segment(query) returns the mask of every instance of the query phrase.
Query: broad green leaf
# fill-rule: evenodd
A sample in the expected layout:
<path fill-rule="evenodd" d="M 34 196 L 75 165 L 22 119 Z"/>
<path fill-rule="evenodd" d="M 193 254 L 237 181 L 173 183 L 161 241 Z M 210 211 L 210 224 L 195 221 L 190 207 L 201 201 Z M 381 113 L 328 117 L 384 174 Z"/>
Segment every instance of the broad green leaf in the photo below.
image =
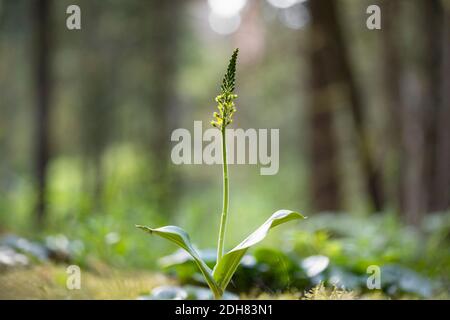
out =
<path fill-rule="evenodd" d="M 237 246 L 223 256 L 213 269 L 213 276 L 216 282 L 223 291 L 224 291 L 236 270 L 242 258 L 248 249 L 250 247 L 262 241 L 267 235 L 270 229 L 280 224 L 296 219 L 305 219 L 305 217 L 299 213 L 288 210 L 280 210 L 276 212 L 262 225 Z"/>
<path fill-rule="evenodd" d="M 136 225 L 136 227 L 145 231 L 151 234 L 155 234 L 159 236 L 169 240 L 188 252 L 193 258 L 203 275 L 206 281 L 216 297 L 220 297 L 223 293 L 222 291 L 215 281 L 212 275 L 212 271 L 201 258 L 191 243 L 189 236 L 186 231 L 176 226 L 167 226 L 155 229 L 140 225 Z"/>

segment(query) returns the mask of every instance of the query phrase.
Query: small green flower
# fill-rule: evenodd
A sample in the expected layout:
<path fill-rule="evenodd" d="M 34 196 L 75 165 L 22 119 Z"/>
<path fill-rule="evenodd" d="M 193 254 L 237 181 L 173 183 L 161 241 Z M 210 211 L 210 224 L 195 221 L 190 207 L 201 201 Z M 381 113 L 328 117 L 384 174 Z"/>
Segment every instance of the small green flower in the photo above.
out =
<path fill-rule="evenodd" d="M 221 89 L 221 93 L 214 99 L 218 104 L 217 109 L 218 107 L 219 112 L 214 112 L 213 116 L 215 120 L 211 121 L 211 125 L 223 131 L 228 125 L 232 123 L 232 117 L 236 110 L 233 100 L 237 98 L 237 95 L 233 93 L 235 88 L 236 62 L 238 53 L 238 49 L 235 49 L 231 58 L 228 65 L 227 72 L 224 77 L 222 82 Z"/>

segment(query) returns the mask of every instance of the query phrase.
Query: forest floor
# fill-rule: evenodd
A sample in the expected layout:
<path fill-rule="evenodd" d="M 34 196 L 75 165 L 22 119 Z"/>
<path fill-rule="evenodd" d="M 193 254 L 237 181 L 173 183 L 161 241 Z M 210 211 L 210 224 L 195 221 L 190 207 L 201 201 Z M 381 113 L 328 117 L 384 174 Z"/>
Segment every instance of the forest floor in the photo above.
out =
<path fill-rule="evenodd" d="M 122 271 L 105 267 L 100 271 L 83 271 L 81 278 L 81 288 L 77 290 L 68 290 L 66 284 L 68 276 L 64 267 L 48 263 L 28 268 L 22 268 L 0 273 L 0 300 L 27 299 L 107 299 L 129 299 L 133 300 L 150 293 L 152 289 L 162 285 L 175 285 L 175 281 L 161 274 L 148 271 Z M 333 299 L 356 299 L 353 294 L 345 292 L 334 292 L 331 296 L 319 289 L 312 296 L 307 294 L 303 296 L 297 293 L 289 293 L 249 295 L 245 294 L 240 296 L 241 299 L 279 299 L 288 300 L 304 298 Z"/>
<path fill-rule="evenodd" d="M 81 288 L 76 290 L 68 290 L 66 284 L 68 275 L 64 266 L 49 263 L 31 267 L 12 270 L 0 273 L 0 300 L 27 299 L 41 299 L 64 300 L 70 299 L 131 300 L 137 299 L 141 296 L 148 296 L 151 291 L 158 286 L 171 285 L 176 285 L 176 281 L 167 277 L 160 273 L 148 271 L 126 271 L 103 267 L 101 271 L 82 271 L 81 280 Z M 318 285 L 308 292 L 299 293 L 293 292 L 270 294 L 265 293 L 240 295 L 239 299 L 260 299 L 264 300 L 271 299 L 291 300 L 295 299 L 310 300 L 343 300 L 366 299 L 391 299 L 381 293 L 365 294 L 360 295 L 355 292 L 326 288 L 322 285 Z M 435 299 L 448 299 L 448 296 L 442 296 Z M 399 299 L 406 299 L 414 297 L 404 296 Z"/>
<path fill-rule="evenodd" d="M 175 281 L 161 274 L 148 271 L 122 271 L 105 267 L 100 271 L 83 271 L 81 278 L 81 288 L 77 290 L 68 290 L 66 284 L 68 276 L 64 267 L 48 263 L 28 268 L 22 268 L 0 273 L 0 300 L 27 299 L 107 299 L 129 299 L 134 300 L 143 295 L 148 295 L 153 288 L 164 285 L 176 285 Z M 284 300 L 303 299 L 387 299 L 383 295 L 367 296 L 358 296 L 351 292 L 331 290 L 330 291 L 319 286 L 309 292 L 302 294 L 298 293 L 258 294 L 244 294 L 239 297 L 243 299 L 280 299 Z"/>
<path fill-rule="evenodd" d="M 83 271 L 81 275 L 81 288 L 78 290 L 68 290 L 66 286 L 68 275 L 64 267 L 51 264 L 44 264 L 29 268 L 12 270 L 7 272 L 0 273 L 0 299 L 135 299 L 141 295 L 148 294 L 155 287 L 165 284 L 170 284 L 174 282 L 160 274 L 142 271 L 136 272 L 122 271 L 106 268 L 100 272 L 96 271 Z"/>

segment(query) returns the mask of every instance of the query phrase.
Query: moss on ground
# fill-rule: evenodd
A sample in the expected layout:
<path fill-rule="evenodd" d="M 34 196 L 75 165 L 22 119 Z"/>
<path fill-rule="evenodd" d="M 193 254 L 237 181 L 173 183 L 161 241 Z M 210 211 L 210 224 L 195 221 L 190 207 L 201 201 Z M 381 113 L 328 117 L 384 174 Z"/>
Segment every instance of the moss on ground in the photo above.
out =
<path fill-rule="evenodd" d="M 150 272 L 133 272 L 119 271 L 108 268 L 104 268 L 100 271 L 82 271 L 81 276 L 81 288 L 78 290 L 70 290 L 66 288 L 67 275 L 65 266 L 44 265 L 40 265 L 25 269 L 19 269 L 0 273 L 0 299 L 135 299 L 140 295 L 149 293 L 151 289 L 157 286 L 170 283 L 171 281 L 162 275 Z"/>

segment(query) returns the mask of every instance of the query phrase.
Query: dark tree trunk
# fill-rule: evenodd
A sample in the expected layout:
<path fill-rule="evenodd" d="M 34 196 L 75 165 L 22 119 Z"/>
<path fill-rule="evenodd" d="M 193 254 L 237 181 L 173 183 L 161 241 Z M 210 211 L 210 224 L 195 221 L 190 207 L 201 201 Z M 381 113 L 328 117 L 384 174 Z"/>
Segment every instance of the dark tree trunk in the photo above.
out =
<path fill-rule="evenodd" d="M 357 148 L 361 163 L 365 181 L 366 189 L 372 202 L 373 210 L 377 212 L 382 210 L 384 205 L 384 195 L 382 185 L 381 172 L 377 166 L 368 142 L 369 141 L 363 113 L 363 104 L 359 89 L 356 84 L 351 68 L 341 28 L 338 20 L 335 1 L 320 0 L 328 4 L 328 10 L 329 14 L 327 26 L 327 32 L 331 34 L 331 38 L 333 42 L 334 52 L 334 68 L 337 78 L 336 80 L 344 83 L 348 90 L 350 102 L 350 109 L 353 120 L 356 133 L 357 143 Z"/>
<path fill-rule="evenodd" d="M 81 112 L 82 124 L 82 130 L 81 135 L 83 148 L 83 152 L 85 159 L 85 187 L 91 199 L 91 209 L 98 212 L 102 210 L 102 201 L 104 185 L 103 168 L 102 158 L 105 150 L 111 137 L 114 118 L 113 116 L 115 109 L 115 90 L 116 78 L 115 69 L 110 67 L 117 63 L 112 56 L 102 52 L 101 48 L 95 45 L 95 33 L 93 37 L 88 33 L 86 42 L 91 44 L 85 50 L 83 57 L 83 64 L 85 78 L 83 82 L 81 95 L 83 104 Z"/>
<path fill-rule="evenodd" d="M 368 139 L 363 112 L 363 103 L 350 66 L 344 39 L 338 19 L 336 1 L 322 0 L 309 1 L 313 20 L 313 37 L 315 41 L 313 51 L 319 52 L 322 51 L 321 55 L 320 62 L 315 62 L 322 64 L 321 71 L 321 75 L 313 75 L 313 77 L 321 76 L 326 78 L 326 86 L 330 88 L 331 84 L 340 85 L 348 96 L 350 111 L 354 124 L 356 134 L 357 148 L 362 167 L 366 189 L 372 203 L 374 211 L 379 211 L 383 209 L 384 203 L 384 195 L 382 184 L 381 173 L 374 160 L 373 153 L 368 144 Z M 326 106 L 330 109 L 333 101 L 327 98 Z M 320 95 L 322 100 L 324 95 L 329 96 L 329 94 L 324 91 Z M 321 120 L 325 123 L 331 121 L 327 120 Z M 333 148 L 329 143 L 328 147 Z"/>
<path fill-rule="evenodd" d="M 330 89 L 333 84 L 333 80 L 328 73 L 328 64 L 333 61 L 333 53 L 330 46 L 331 40 L 326 27 L 328 17 L 327 6 L 321 1 L 314 1 L 311 5 L 311 10 L 313 17 L 310 36 L 311 45 L 310 54 L 311 72 L 310 85 L 312 90 L 311 95 L 311 102 L 309 115 L 310 119 L 311 137 L 310 142 L 311 162 L 312 170 L 311 174 L 312 196 L 312 204 L 315 210 L 320 211 L 335 211 L 340 209 L 340 192 L 339 187 L 337 145 L 336 136 L 333 124 L 334 115 L 333 104 L 333 97 Z"/>
<path fill-rule="evenodd" d="M 428 193 L 426 206 L 427 212 L 430 212 L 447 209 L 445 203 L 441 203 L 443 196 L 442 192 L 446 192 L 448 199 L 450 192 L 449 188 L 445 191 L 441 188 L 440 175 L 445 176 L 445 169 L 440 173 L 440 148 L 444 147 L 443 151 L 445 155 L 445 141 L 439 141 L 445 138 L 445 132 L 442 127 L 442 121 L 438 120 L 441 114 L 446 112 L 445 110 L 449 106 L 443 104 L 441 93 L 441 89 L 444 89 L 443 84 L 443 78 L 446 75 L 441 72 L 444 66 L 443 53 L 444 55 L 444 46 L 448 46 L 449 38 L 445 39 L 444 25 L 444 9 L 440 0 L 427 0 L 425 6 L 424 14 L 425 46 L 426 50 L 425 55 L 426 59 L 424 64 L 426 73 L 426 92 L 428 97 L 426 105 L 423 107 L 427 109 L 427 117 L 425 117 L 425 139 L 426 143 L 425 162 L 426 186 Z M 447 162 L 447 166 L 450 166 L 450 162 Z"/>
<path fill-rule="evenodd" d="M 50 0 L 37 0 L 33 2 L 32 13 L 34 17 L 35 35 L 35 41 L 33 54 L 36 58 L 35 63 L 36 113 L 36 136 L 35 171 L 37 186 L 36 218 L 39 224 L 44 223 L 46 208 L 47 168 L 50 155 L 49 140 L 49 110 L 51 86 L 50 81 L 50 60 L 49 56 L 51 43 L 50 34 Z"/>
<path fill-rule="evenodd" d="M 404 204 L 402 197 L 401 181 L 403 180 L 404 170 L 401 160 L 404 154 L 404 150 L 402 142 L 402 134 L 403 128 L 402 121 L 403 103 L 400 92 L 401 86 L 402 67 L 399 48 L 399 31 L 398 14 L 401 10 L 399 1 L 381 0 L 382 20 L 382 29 L 381 33 L 383 66 L 383 91 L 385 94 L 385 110 L 387 114 L 383 137 L 387 146 L 388 153 L 387 158 L 387 167 L 392 169 L 386 173 L 389 175 L 388 183 L 391 187 L 388 191 L 391 196 L 391 203 L 398 209 L 402 208 Z"/>
<path fill-rule="evenodd" d="M 445 130 L 439 124 L 441 114 L 445 114 L 448 107 L 442 104 L 440 91 L 441 87 L 441 75 L 443 47 L 441 30 L 443 25 L 443 9 L 439 0 L 421 0 L 416 3 L 414 14 L 416 18 L 417 31 L 422 36 L 418 37 L 423 40 L 408 44 L 415 50 L 411 50 L 410 61 L 405 77 L 403 93 L 404 106 L 403 119 L 403 138 L 405 153 L 403 158 L 405 170 L 405 175 L 403 183 L 404 205 L 402 210 L 406 221 L 413 224 L 419 224 L 425 213 L 440 209 L 437 198 L 442 196 L 441 192 L 449 192 L 440 190 L 441 174 L 445 177 L 446 170 L 440 171 L 440 166 L 445 168 L 448 164 L 442 166 L 438 137 L 440 137 L 444 147 L 443 154 L 445 154 Z"/>
<path fill-rule="evenodd" d="M 437 138 L 435 178 L 434 185 L 433 201 L 435 210 L 448 210 L 450 207 L 450 127 L 449 123 L 450 115 L 450 8 L 444 12 L 442 30 L 442 58 L 440 94 L 441 99 L 440 104 L 440 108 L 437 114 Z"/>

